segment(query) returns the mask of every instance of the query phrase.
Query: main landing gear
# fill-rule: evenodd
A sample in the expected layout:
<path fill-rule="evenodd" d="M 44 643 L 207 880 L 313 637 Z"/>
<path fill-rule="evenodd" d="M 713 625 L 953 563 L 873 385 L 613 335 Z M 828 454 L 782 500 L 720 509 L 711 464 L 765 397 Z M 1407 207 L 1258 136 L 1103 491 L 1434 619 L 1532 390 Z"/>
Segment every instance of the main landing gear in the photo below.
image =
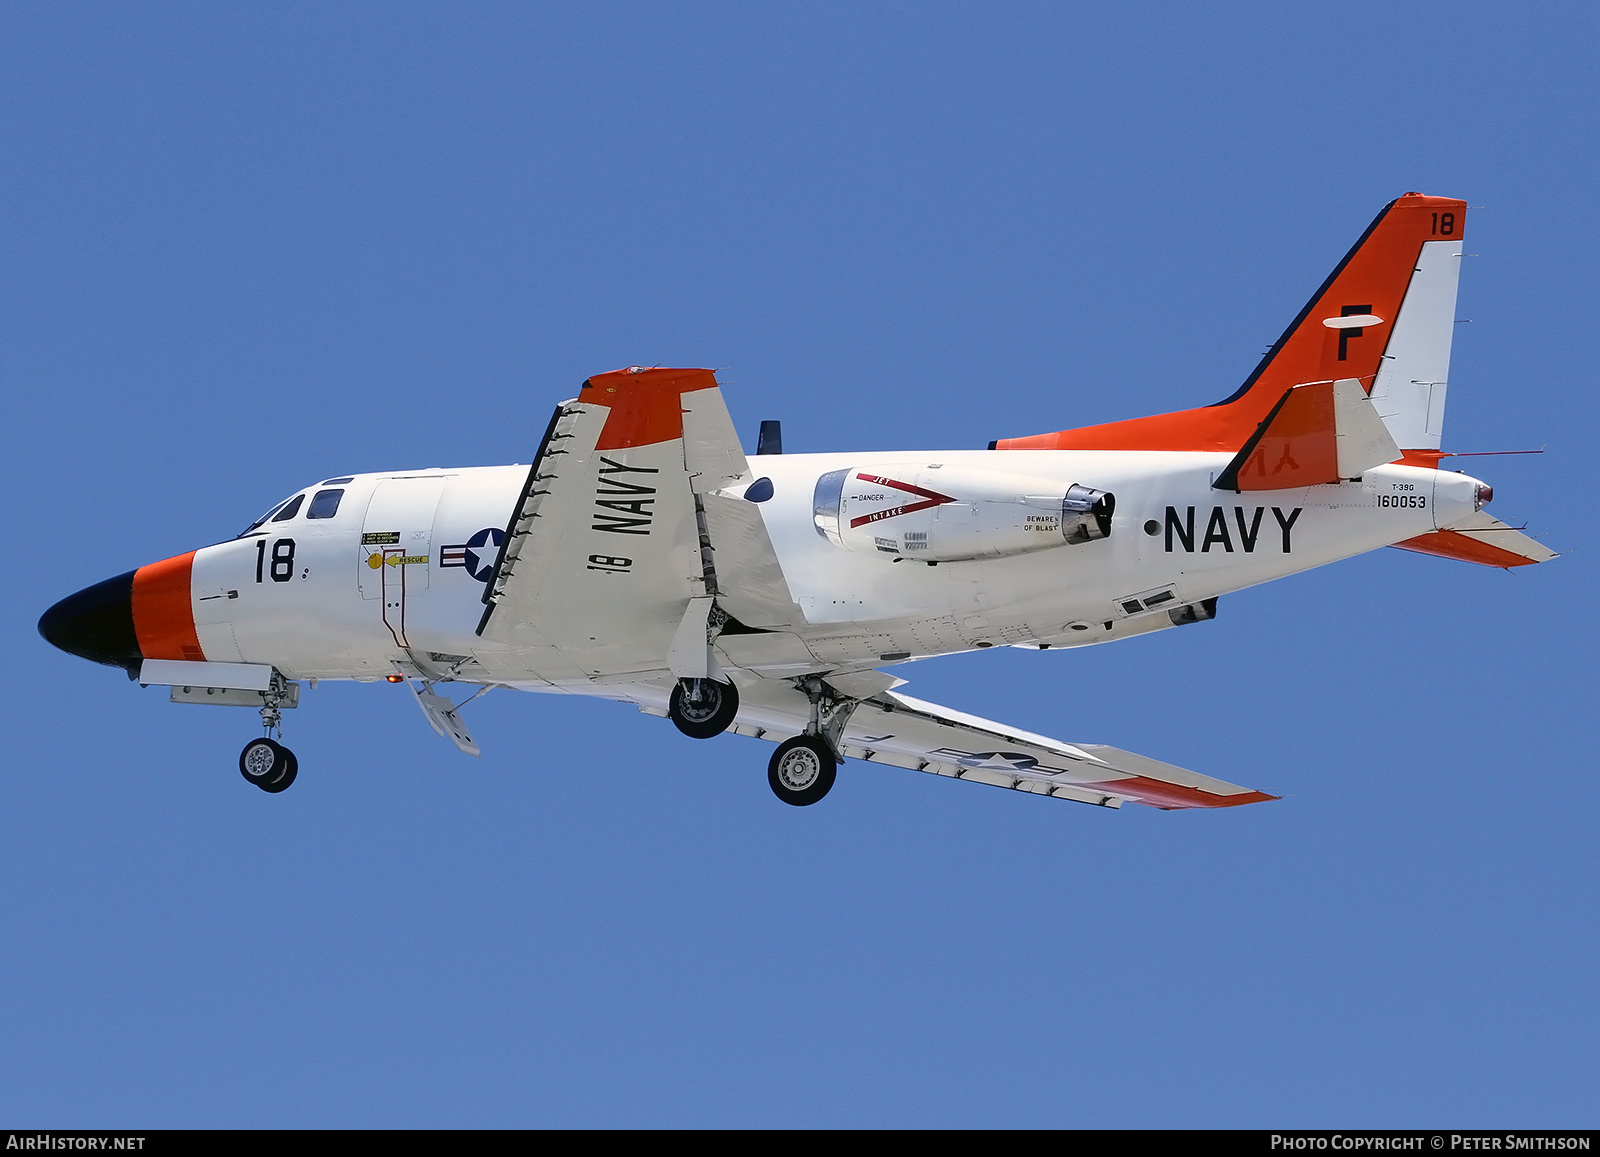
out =
<path fill-rule="evenodd" d="M 806 806 L 821 800 L 835 783 L 838 760 L 825 740 L 819 736 L 803 734 L 787 740 L 779 745 L 769 762 L 769 785 L 780 800 L 794 806 Z"/>
<path fill-rule="evenodd" d="M 694 738 L 707 739 L 720 734 L 733 723 L 738 711 L 739 701 L 737 689 L 731 682 L 723 683 L 708 679 L 691 679 L 679 679 L 672 692 L 669 702 L 669 717 L 681 733 Z"/>
<path fill-rule="evenodd" d="M 782 742 L 771 757 L 768 771 L 769 785 L 778 799 L 793 806 L 807 806 L 820 800 L 829 792 L 835 781 L 844 729 L 859 701 L 840 696 L 819 677 L 810 676 L 795 680 L 796 687 L 805 693 L 810 701 L 810 716 L 804 733 Z"/>
<path fill-rule="evenodd" d="M 793 806 L 807 806 L 824 798 L 835 783 L 845 725 L 859 701 L 841 696 L 818 676 L 796 678 L 793 685 L 810 699 L 809 718 L 804 733 L 782 742 L 771 757 L 768 770 L 769 785 L 778 799 Z M 707 679 L 685 678 L 678 681 L 670 695 L 668 716 L 679 730 L 692 738 L 713 738 L 733 724 L 740 705 L 736 685 Z"/>
<path fill-rule="evenodd" d="M 274 671 L 271 686 L 263 695 L 264 704 L 260 711 L 263 727 L 269 734 L 246 743 L 240 755 L 239 768 L 246 781 L 269 793 L 279 793 L 291 786 L 297 776 L 298 764 L 294 753 L 269 736 L 275 730 L 281 739 L 281 713 L 279 706 L 287 693 L 288 685 L 281 675 Z"/>

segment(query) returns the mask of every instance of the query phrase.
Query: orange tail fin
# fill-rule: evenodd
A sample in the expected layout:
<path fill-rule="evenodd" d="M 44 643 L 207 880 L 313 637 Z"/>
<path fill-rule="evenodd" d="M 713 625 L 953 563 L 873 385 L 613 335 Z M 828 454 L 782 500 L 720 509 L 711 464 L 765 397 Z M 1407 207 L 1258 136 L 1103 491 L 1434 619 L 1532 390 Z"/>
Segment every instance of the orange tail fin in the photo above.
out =
<path fill-rule="evenodd" d="M 1291 388 L 1302 384 L 1355 378 L 1369 394 L 1425 242 L 1461 239 L 1466 209 L 1464 201 L 1407 193 L 1384 208 L 1238 390 L 1224 401 L 1202 408 L 990 443 L 992 449 L 1099 449 L 1189 451 L 1237 451 Z"/>

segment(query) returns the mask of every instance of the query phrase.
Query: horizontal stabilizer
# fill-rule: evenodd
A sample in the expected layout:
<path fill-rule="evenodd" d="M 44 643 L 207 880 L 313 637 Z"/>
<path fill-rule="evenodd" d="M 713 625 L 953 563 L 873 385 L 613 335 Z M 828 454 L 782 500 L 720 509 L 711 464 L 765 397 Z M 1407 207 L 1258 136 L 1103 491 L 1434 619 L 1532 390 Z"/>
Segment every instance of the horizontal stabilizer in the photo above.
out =
<path fill-rule="evenodd" d="M 1400 450 L 1357 379 L 1346 379 L 1298 385 L 1287 391 L 1215 482 L 1214 487 L 1238 492 L 1282 489 L 1335 482 L 1358 477 L 1366 470 L 1400 459 Z"/>
<path fill-rule="evenodd" d="M 1398 548 L 1435 556 L 1508 569 L 1541 562 L 1557 557 L 1557 553 L 1481 510 L 1464 522 L 1452 528 L 1439 530 L 1395 544 Z"/>

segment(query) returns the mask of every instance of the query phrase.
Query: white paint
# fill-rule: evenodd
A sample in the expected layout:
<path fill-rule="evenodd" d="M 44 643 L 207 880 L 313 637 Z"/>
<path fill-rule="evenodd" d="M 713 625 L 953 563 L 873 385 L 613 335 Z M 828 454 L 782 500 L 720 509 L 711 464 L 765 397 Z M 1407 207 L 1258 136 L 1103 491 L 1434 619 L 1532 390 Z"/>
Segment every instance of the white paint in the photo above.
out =
<path fill-rule="evenodd" d="M 1371 397 L 1397 445 L 1403 449 L 1439 449 L 1454 327 L 1462 245 L 1459 240 L 1425 242 L 1382 359 Z"/>
<path fill-rule="evenodd" d="M 148 685 L 183 685 L 259 691 L 266 691 L 271 685 L 272 667 L 268 665 L 222 662 L 204 662 L 145 659 L 141 666 L 139 682 Z"/>

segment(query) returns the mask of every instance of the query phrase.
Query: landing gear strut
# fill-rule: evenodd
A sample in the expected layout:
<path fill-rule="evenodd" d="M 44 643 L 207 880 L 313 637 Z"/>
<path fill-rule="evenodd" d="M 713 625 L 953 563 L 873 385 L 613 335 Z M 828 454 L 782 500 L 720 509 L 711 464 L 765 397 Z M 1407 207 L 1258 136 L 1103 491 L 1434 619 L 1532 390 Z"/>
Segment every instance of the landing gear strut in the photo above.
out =
<path fill-rule="evenodd" d="M 708 679 L 680 679 L 672 691 L 669 703 L 669 718 L 682 733 L 693 738 L 708 739 L 720 734 L 732 724 L 738 711 L 739 701 L 737 689 L 731 682 L 723 683 Z"/>
<path fill-rule="evenodd" d="M 810 716 L 805 733 L 782 742 L 769 761 L 769 784 L 778 799 L 794 806 L 806 806 L 821 800 L 834 785 L 844 729 L 859 701 L 840 696 L 820 678 L 810 676 L 795 680 L 796 688 L 805 693 L 810 701 Z"/>
<path fill-rule="evenodd" d="M 293 752 L 269 736 L 275 731 L 281 739 L 281 704 L 288 691 L 288 684 L 281 674 L 274 671 L 269 689 L 263 693 L 264 704 L 260 710 L 263 726 L 268 735 L 248 742 L 241 752 L 239 763 L 241 773 L 247 781 L 270 793 L 278 793 L 287 789 L 297 777 L 298 764 Z"/>

